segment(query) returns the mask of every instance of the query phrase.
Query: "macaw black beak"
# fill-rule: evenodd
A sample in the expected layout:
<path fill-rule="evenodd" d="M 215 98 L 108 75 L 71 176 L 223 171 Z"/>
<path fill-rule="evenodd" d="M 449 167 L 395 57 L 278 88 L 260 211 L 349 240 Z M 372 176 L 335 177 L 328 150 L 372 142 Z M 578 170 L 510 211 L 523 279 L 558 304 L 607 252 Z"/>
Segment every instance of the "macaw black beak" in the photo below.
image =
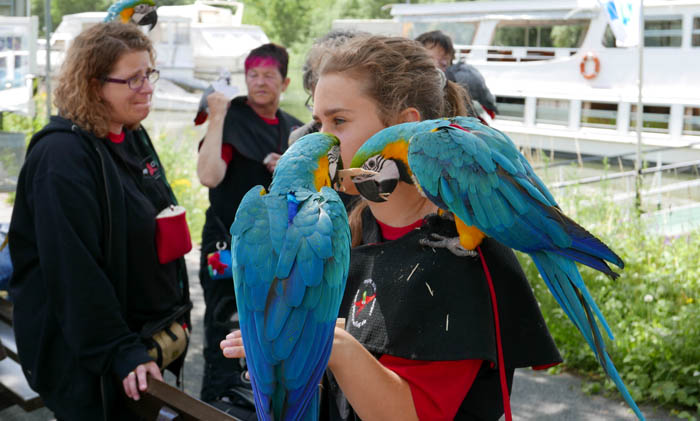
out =
<path fill-rule="evenodd" d="M 149 30 L 150 32 L 154 28 L 157 22 L 158 18 L 156 10 L 156 7 L 152 7 L 149 11 L 141 16 L 138 20 L 134 19 L 135 23 L 142 26 L 150 25 Z"/>
<path fill-rule="evenodd" d="M 399 180 L 391 178 L 378 181 L 371 177 L 372 178 L 352 179 L 357 189 L 364 198 L 370 201 L 379 203 L 387 201 L 388 198 L 397 186 Z"/>

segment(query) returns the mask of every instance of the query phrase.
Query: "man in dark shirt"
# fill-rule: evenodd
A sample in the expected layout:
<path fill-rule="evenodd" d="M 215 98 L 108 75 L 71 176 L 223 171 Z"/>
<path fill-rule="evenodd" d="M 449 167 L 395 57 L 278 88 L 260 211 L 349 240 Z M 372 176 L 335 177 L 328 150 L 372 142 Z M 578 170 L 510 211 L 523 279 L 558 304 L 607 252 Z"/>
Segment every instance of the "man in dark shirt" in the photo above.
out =
<path fill-rule="evenodd" d="M 471 101 L 478 101 L 484 111 L 493 120 L 498 112 L 496 99 L 487 86 L 484 78 L 477 68 L 462 61 L 452 64 L 455 57 L 455 50 L 451 38 L 440 30 L 436 30 L 421 34 L 415 39 L 426 48 L 438 67 L 444 72 L 448 80 L 458 83 L 466 90 L 470 99 L 467 104 L 468 114 L 477 117 L 488 125 L 486 121 L 482 119 L 481 113 Z"/>
<path fill-rule="evenodd" d="M 209 188 L 210 206 L 206 213 L 206 219 L 202 235 L 200 278 L 206 305 L 204 321 L 205 335 L 205 367 L 201 395 L 201 399 L 242 419 L 256 419 L 249 384 L 241 374 L 242 370 L 238 361 L 223 358 L 218 344 L 232 329 L 236 306 L 232 278 L 211 279 L 207 266 L 207 255 L 221 248 L 230 248 L 229 230 L 241 199 L 256 184 L 268 188 L 277 161 L 288 145 L 289 132 L 302 124 L 296 118 L 279 109 L 280 97 L 290 83 L 287 77 L 288 55 L 283 47 L 270 43 L 252 50 L 245 61 L 245 77 L 248 95 L 237 97 L 230 101 L 222 93 L 214 92 L 207 97 L 210 117 L 208 128 L 200 147 L 197 170 L 200 182 Z M 247 392 L 251 404 L 244 398 Z"/>

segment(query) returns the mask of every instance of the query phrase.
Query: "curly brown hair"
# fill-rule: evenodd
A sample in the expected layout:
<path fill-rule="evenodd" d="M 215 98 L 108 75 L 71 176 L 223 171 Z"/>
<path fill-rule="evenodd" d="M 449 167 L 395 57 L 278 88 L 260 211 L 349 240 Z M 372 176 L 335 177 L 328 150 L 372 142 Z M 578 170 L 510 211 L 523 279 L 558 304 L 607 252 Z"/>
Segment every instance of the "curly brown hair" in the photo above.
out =
<path fill-rule="evenodd" d="M 362 83 L 364 94 L 373 100 L 377 106 L 379 119 L 386 127 L 394 123 L 398 115 L 408 107 L 414 107 L 419 111 L 422 119 L 431 119 L 466 115 L 467 92 L 460 86 L 447 80 L 443 72 L 437 68 L 429 53 L 419 42 L 399 37 L 370 36 L 353 38 L 333 50 L 326 51 L 320 63 L 319 76 L 331 73 L 343 73 Z M 362 213 L 367 206 L 367 202 L 362 200 L 348 213 L 353 247 L 361 243 L 362 222 Z"/>
<path fill-rule="evenodd" d="M 67 52 L 59 75 L 54 101 L 60 116 L 71 120 L 78 125 L 100 137 L 106 137 L 109 132 L 110 105 L 102 98 L 101 89 L 104 83 L 103 78 L 109 74 L 123 54 L 131 52 L 147 51 L 153 64 L 155 60 L 155 51 L 149 38 L 135 25 L 118 22 L 107 22 L 94 25 L 80 33 L 73 41 Z"/>

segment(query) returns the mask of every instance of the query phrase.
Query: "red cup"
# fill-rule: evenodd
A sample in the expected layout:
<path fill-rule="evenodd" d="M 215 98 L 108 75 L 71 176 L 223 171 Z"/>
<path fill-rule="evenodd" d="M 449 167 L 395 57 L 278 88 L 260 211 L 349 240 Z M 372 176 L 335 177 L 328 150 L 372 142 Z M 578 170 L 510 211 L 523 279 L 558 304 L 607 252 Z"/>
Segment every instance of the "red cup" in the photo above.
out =
<path fill-rule="evenodd" d="M 192 244 L 189 230 L 186 219 L 186 212 L 184 207 L 171 205 L 159 213 L 156 217 L 156 245 L 159 262 L 163 265 L 183 256 L 192 249 Z"/>

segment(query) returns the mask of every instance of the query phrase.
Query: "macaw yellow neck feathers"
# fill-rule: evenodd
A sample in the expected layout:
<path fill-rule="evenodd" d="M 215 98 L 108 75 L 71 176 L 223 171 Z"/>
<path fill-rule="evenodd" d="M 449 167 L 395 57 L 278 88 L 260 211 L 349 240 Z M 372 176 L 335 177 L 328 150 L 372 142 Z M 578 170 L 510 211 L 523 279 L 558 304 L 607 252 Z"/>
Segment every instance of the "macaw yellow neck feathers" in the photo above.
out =
<path fill-rule="evenodd" d="M 412 176 L 412 172 L 408 164 L 407 156 L 408 154 L 408 149 L 409 143 L 404 139 L 400 139 L 393 142 L 387 144 L 385 148 L 383 149 L 382 154 L 385 159 L 394 159 L 404 163 L 404 164 L 409 176 Z"/>
<path fill-rule="evenodd" d="M 134 8 L 126 8 L 120 12 L 120 17 L 123 23 L 128 23 L 130 19 L 134 12 Z"/>
<path fill-rule="evenodd" d="M 329 163 L 328 156 L 324 155 L 319 159 L 318 164 L 318 168 L 314 172 L 314 184 L 317 191 L 319 191 L 323 186 L 331 187 L 331 182 L 329 172 Z"/>
<path fill-rule="evenodd" d="M 485 234 L 475 227 L 466 225 L 464 222 L 455 215 L 454 217 L 456 225 L 460 240 L 460 244 L 467 250 L 474 250 L 482 241 L 485 236 Z"/>

